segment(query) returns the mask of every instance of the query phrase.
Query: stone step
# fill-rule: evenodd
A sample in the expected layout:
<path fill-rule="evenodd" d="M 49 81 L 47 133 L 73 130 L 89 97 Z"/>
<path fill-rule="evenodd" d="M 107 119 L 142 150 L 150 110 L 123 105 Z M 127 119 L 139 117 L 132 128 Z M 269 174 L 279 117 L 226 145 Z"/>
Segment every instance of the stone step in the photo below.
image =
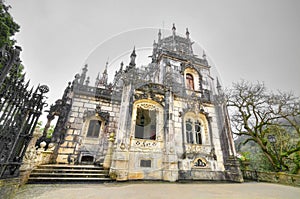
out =
<path fill-rule="evenodd" d="M 95 182 L 96 181 L 111 181 L 108 174 L 109 173 L 106 169 L 105 171 L 102 166 L 86 165 L 73 165 L 53 164 L 49 164 L 47 165 L 41 165 L 37 168 L 32 171 L 29 177 L 28 183 L 36 183 L 59 182 L 70 182 L 74 181 L 78 182 L 82 181 L 86 182 L 91 181 Z"/>
<path fill-rule="evenodd" d="M 67 165 L 61 164 L 49 164 L 45 165 L 39 165 L 38 168 L 53 168 L 58 169 L 56 168 L 67 169 L 83 169 L 87 170 L 92 169 L 103 169 L 103 167 L 102 166 L 86 165 L 69 165 L 65 164 Z"/>
<path fill-rule="evenodd" d="M 60 177 L 30 177 L 28 181 L 28 183 L 34 183 L 42 181 L 48 181 L 46 182 L 55 181 L 100 181 L 98 182 L 105 181 L 112 181 L 112 179 L 108 178 L 89 178 L 75 177 L 77 178 L 73 177 L 72 178 Z"/>
<path fill-rule="evenodd" d="M 108 175 L 104 174 L 90 173 L 31 173 L 32 178 L 33 177 L 38 176 L 45 176 L 43 177 L 50 176 L 66 177 L 75 176 L 83 176 L 88 177 L 93 176 L 93 177 L 97 176 L 100 177 L 105 177 Z"/>
<path fill-rule="evenodd" d="M 65 169 L 57 168 L 59 169 L 47 168 L 39 168 L 41 167 L 38 168 L 33 170 L 32 173 L 43 173 L 47 172 L 64 173 L 83 173 L 81 172 L 88 173 L 99 173 L 108 174 L 108 170 L 92 169 Z"/>

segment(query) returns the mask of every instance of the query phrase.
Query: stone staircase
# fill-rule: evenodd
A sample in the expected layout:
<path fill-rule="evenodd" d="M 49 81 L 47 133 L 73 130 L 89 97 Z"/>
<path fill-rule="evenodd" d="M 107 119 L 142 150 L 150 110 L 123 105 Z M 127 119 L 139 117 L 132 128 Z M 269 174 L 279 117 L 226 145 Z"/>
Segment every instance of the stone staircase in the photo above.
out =
<path fill-rule="evenodd" d="M 57 164 L 49 164 L 45 165 L 41 165 L 37 168 L 32 171 L 29 177 L 28 183 L 41 183 L 68 182 L 102 182 L 113 181 L 109 178 L 108 171 L 104 170 L 102 166 L 86 165 L 77 165 Z"/>

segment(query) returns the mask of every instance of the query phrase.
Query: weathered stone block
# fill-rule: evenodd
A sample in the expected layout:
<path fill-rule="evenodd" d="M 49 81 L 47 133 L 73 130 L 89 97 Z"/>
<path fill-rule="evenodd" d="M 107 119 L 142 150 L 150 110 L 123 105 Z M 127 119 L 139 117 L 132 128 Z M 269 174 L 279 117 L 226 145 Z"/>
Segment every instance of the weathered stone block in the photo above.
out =
<path fill-rule="evenodd" d="M 76 107 L 83 107 L 84 104 L 81 102 L 75 102 L 77 101 L 73 102 L 73 106 Z"/>
<path fill-rule="evenodd" d="M 143 179 L 144 177 L 144 173 L 142 172 L 129 172 L 128 175 L 128 179 L 131 180 L 129 179 L 134 180 Z"/>
<path fill-rule="evenodd" d="M 67 164 L 68 162 L 68 155 L 65 155 L 59 154 L 56 160 L 57 163 L 63 163 Z"/>

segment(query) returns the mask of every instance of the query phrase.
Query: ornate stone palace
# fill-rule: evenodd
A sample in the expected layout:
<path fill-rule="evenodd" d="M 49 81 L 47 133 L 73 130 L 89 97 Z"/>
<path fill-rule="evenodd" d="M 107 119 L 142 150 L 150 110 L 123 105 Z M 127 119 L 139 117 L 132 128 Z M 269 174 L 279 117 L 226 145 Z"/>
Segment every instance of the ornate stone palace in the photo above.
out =
<path fill-rule="evenodd" d="M 188 29 L 185 37 L 177 35 L 175 26 L 173 24 L 172 35 L 162 38 L 161 32 L 158 33 L 158 39 L 153 45 L 152 61 L 146 66 L 138 67 L 136 63 L 136 54 L 134 49 L 130 56 L 130 63 L 126 66 L 122 63 L 116 72 L 113 81 L 109 84 L 107 66 L 102 75 L 97 77 L 95 85 L 89 85 L 90 81 L 87 76 L 88 66 L 84 66 L 81 74 L 77 74 L 65 91 L 63 97 L 50 107 L 45 133 L 51 122 L 58 115 L 58 120 L 53 134 L 52 141 L 55 145 L 53 161 L 57 163 L 82 164 L 101 164 L 110 171 L 110 176 L 118 181 L 142 179 L 174 181 L 181 180 L 220 180 L 243 181 L 236 157 L 225 100 L 219 82 L 210 75 L 211 68 L 204 52 L 201 58 L 194 54 Z"/>

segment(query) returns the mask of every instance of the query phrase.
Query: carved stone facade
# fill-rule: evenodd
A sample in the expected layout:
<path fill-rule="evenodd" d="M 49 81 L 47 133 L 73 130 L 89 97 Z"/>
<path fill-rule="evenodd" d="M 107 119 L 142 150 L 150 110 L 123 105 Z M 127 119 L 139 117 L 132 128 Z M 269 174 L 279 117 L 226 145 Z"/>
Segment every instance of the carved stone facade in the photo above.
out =
<path fill-rule="evenodd" d="M 175 181 L 180 180 L 225 180 L 242 181 L 242 176 L 235 158 L 235 153 L 225 101 L 220 85 L 210 75 L 210 66 L 203 51 L 202 59 L 193 53 L 192 43 L 187 29 L 185 38 L 177 35 L 175 25 L 171 36 L 164 38 L 158 32 L 158 41 L 153 44 L 152 62 L 145 67 L 137 67 L 135 62 L 136 54 L 134 49 L 130 57 L 130 62 L 125 68 L 122 62 L 119 70 L 115 72 L 115 77 L 112 83 L 108 83 L 107 76 L 107 64 L 102 75 L 97 77 L 95 86 L 89 86 L 90 79 L 86 76 L 88 68 L 86 64 L 81 74 L 77 74 L 72 84 L 64 95 L 71 107 L 62 131 L 56 130 L 53 134 L 64 139 L 57 142 L 55 159 L 57 163 L 67 163 L 71 156 L 79 164 L 89 164 L 105 162 L 106 167 L 110 167 L 110 176 L 120 181 L 141 179 Z M 115 134 L 115 139 L 108 137 Z M 109 158 L 105 157 L 109 150 Z M 109 144 L 110 140 L 114 144 Z"/>

